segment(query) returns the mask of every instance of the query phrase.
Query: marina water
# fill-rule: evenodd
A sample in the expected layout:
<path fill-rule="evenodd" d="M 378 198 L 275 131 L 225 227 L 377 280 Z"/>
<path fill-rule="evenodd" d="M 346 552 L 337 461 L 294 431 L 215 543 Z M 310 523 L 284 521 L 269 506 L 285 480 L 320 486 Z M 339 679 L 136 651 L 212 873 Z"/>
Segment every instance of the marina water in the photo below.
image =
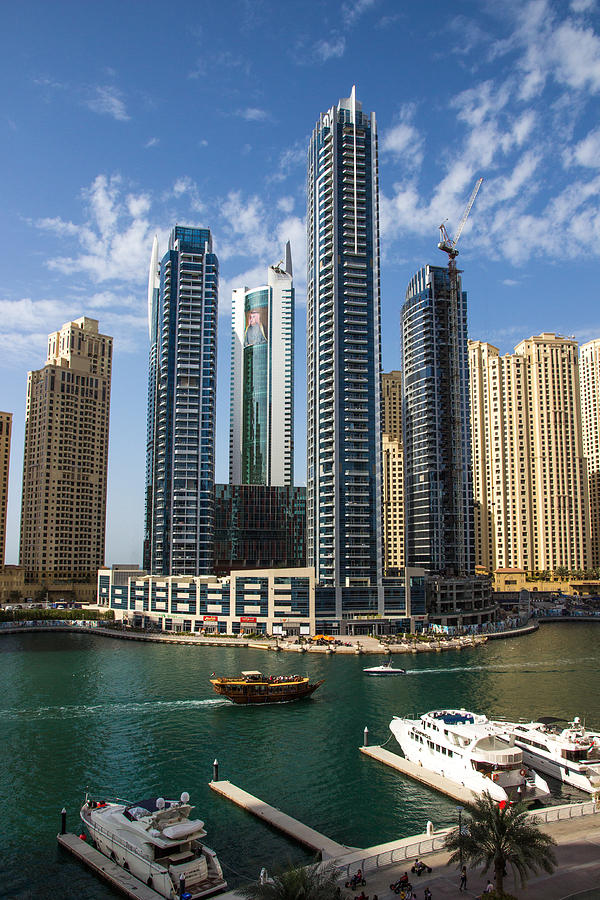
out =
<path fill-rule="evenodd" d="M 207 844 L 216 850 L 230 886 L 256 878 L 261 867 L 311 859 L 308 853 L 258 820 L 214 794 L 208 787 L 215 757 L 220 761 L 219 778 L 227 779 L 340 842 L 363 847 L 424 831 L 428 820 L 440 827 L 456 823 L 456 803 L 362 756 L 358 750 L 367 724 L 372 744 L 389 741 L 388 724 L 394 714 L 419 714 L 433 708 L 460 707 L 506 719 L 580 715 L 590 727 L 600 729 L 599 624 L 543 624 L 537 633 L 468 650 L 395 656 L 394 660 L 407 668 L 407 676 L 387 679 L 364 677 L 362 669 L 380 660 L 373 656 L 273 653 L 248 649 L 146 644 L 84 634 L 25 634 L 0 637 L 0 766 L 0 897 L 95 898 L 117 896 L 55 845 L 62 806 L 68 808 L 67 830 L 79 831 L 78 811 L 85 791 L 133 800 L 158 795 L 177 797 L 186 789 L 208 829 Z M 304 673 L 326 682 L 309 701 L 257 707 L 236 706 L 214 694 L 208 680 L 212 673 L 233 674 L 244 669 L 259 669 L 268 673 Z M 555 802 L 586 798 L 584 794 L 551 781 Z M 398 750 L 392 738 L 387 749 Z"/>

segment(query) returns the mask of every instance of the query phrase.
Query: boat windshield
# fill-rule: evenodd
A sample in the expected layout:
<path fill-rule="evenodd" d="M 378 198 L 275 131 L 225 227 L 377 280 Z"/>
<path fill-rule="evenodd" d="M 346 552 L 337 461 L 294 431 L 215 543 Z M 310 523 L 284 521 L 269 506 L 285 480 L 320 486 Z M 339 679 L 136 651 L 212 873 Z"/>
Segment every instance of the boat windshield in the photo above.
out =
<path fill-rule="evenodd" d="M 434 714 L 434 718 L 439 719 L 448 725 L 465 724 L 474 724 L 474 716 L 468 713 L 454 712 L 440 712 Z"/>

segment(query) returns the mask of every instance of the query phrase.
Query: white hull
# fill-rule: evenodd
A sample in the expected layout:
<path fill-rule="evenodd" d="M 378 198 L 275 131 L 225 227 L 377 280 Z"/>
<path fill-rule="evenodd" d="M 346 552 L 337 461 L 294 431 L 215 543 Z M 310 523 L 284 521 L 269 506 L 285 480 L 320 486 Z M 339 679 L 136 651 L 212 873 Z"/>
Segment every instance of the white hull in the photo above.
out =
<path fill-rule="evenodd" d="M 479 721 L 472 727 L 473 735 L 468 735 L 468 727 L 462 730 L 466 736 L 443 726 L 436 732 L 436 720 L 428 721 L 437 714 L 429 714 L 416 720 L 395 717 L 390 724 L 390 729 L 408 760 L 465 788 L 480 796 L 487 794 L 498 802 L 518 801 L 531 802 L 549 795 L 549 789 L 544 780 L 525 766 L 521 752 L 518 748 L 488 749 L 494 746 L 494 730 L 484 717 L 477 717 Z M 478 770 L 477 765 L 486 770 Z"/>
<path fill-rule="evenodd" d="M 203 846 L 201 855 L 180 865 L 174 864 L 164 865 L 147 857 L 139 848 L 117 834 L 104 828 L 95 819 L 94 813 L 84 806 L 81 812 L 81 819 L 89 831 L 92 841 L 100 852 L 168 900 L 176 900 L 179 896 L 180 874 L 185 877 L 185 889 L 191 896 L 193 900 L 210 895 L 227 887 L 215 852 Z"/>
<path fill-rule="evenodd" d="M 517 746 L 522 750 L 524 761 L 534 769 L 557 780 L 591 794 L 600 793 L 600 761 L 598 757 L 599 736 L 585 730 L 577 718 L 566 729 L 547 728 L 543 722 L 525 724 L 515 723 L 499 723 L 506 738 L 513 738 Z M 593 754 L 592 761 L 587 760 L 588 754 Z"/>

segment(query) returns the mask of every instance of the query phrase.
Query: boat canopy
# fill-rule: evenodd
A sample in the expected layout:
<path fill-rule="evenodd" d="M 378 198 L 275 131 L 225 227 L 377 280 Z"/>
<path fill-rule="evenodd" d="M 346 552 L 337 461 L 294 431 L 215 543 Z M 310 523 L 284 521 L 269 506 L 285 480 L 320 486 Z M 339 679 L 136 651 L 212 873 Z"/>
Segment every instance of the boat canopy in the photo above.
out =
<path fill-rule="evenodd" d="M 246 677 L 255 676 L 262 676 L 262 672 L 253 670 L 248 670 L 246 671 L 242 671 L 242 675 Z"/>

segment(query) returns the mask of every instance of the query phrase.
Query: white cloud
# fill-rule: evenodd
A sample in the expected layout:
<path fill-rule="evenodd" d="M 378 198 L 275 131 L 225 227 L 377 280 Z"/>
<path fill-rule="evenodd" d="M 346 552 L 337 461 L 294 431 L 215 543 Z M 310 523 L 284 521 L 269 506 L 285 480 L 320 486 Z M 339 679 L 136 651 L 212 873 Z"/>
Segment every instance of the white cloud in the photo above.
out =
<path fill-rule="evenodd" d="M 354 3 L 347 3 L 342 6 L 342 15 L 344 22 L 347 26 L 353 26 L 362 15 L 374 6 L 377 0 L 354 0 Z"/>
<path fill-rule="evenodd" d="M 600 168 L 600 128 L 591 132 L 570 151 L 570 159 L 581 166 L 592 168 Z"/>
<path fill-rule="evenodd" d="M 127 113 L 125 104 L 119 91 L 114 86 L 96 86 L 93 95 L 87 99 L 86 104 L 90 110 L 97 113 L 109 115 L 119 121 L 126 121 L 131 118 Z"/>
<path fill-rule="evenodd" d="M 0 331 L 0 367 L 11 367 L 16 364 L 28 369 L 38 368 L 45 361 L 47 349 L 47 334 L 40 332 L 34 332 L 24 333 L 16 331 Z"/>
<path fill-rule="evenodd" d="M 570 7 L 575 14 L 579 14 L 591 11 L 596 8 L 596 4 L 595 0 L 571 0 Z"/>
<path fill-rule="evenodd" d="M 264 109 L 253 107 L 247 107 L 247 108 L 238 110 L 237 116 L 238 115 L 247 121 L 253 121 L 260 122 L 265 121 L 271 118 L 270 114 Z"/>
<path fill-rule="evenodd" d="M 158 145 L 160 141 L 158 137 L 152 137 L 144 144 L 144 148 L 148 149 Z"/>
<path fill-rule="evenodd" d="M 317 42 L 313 47 L 314 55 L 318 61 L 323 62 L 333 59 L 342 57 L 345 51 L 345 38 L 341 35 L 328 40 L 323 39 Z"/>
<path fill-rule="evenodd" d="M 293 146 L 286 149 L 281 155 L 277 170 L 267 177 L 267 181 L 284 181 L 295 169 L 306 164 L 307 153 L 306 148 L 308 142 L 308 138 L 303 142 L 296 142 Z"/>
<path fill-rule="evenodd" d="M 133 339 L 122 339 L 122 335 L 131 335 L 132 330 L 145 333 L 147 326 L 144 304 L 137 295 L 126 295 L 106 291 L 87 297 L 75 297 L 60 300 L 23 298 L 18 300 L 0 300 L 0 368 L 17 363 L 35 368 L 41 367 L 46 359 L 47 335 L 59 329 L 65 323 L 85 315 L 99 320 L 101 328 L 105 333 L 114 334 L 119 352 L 133 352 L 139 349 L 139 342 Z"/>
<path fill-rule="evenodd" d="M 158 229 L 149 221 L 150 197 L 144 192 L 123 195 L 123 182 L 119 176 L 98 175 L 90 187 L 81 192 L 87 207 L 87 219 L 80 227 L 56 217 L 39 220 L 36 224 L 38 228 L 49 230 L 62 237 L 66 235 L 74 237 L 79 244 L 80 252 L 74 256 L 59 256 L 47 262 L 50 268 L 65 274 L 81 273 L 95 282 L 114 280 L 123 282 L 132 281 L 138 282 L 147 268 L 153 236 Z"/>
<path fill-rule="evenodd" d="M 289 196 L 285 196 L 280 198 L 277 202 L 277 208 L 287 214 L 291 212 L 294 206 L 294 201 L 293 197 Z"/>
<path fill-rule="evenodd" d="M 381 145 L 382 152 L 392 154 L 401 160 L 404 167 L 419 168 L 423 159 L 423 139 L 413 123 L 416 108 L 411 104 L 407 104 L 400 110 L 399 122 L 383 134 Z"/>

